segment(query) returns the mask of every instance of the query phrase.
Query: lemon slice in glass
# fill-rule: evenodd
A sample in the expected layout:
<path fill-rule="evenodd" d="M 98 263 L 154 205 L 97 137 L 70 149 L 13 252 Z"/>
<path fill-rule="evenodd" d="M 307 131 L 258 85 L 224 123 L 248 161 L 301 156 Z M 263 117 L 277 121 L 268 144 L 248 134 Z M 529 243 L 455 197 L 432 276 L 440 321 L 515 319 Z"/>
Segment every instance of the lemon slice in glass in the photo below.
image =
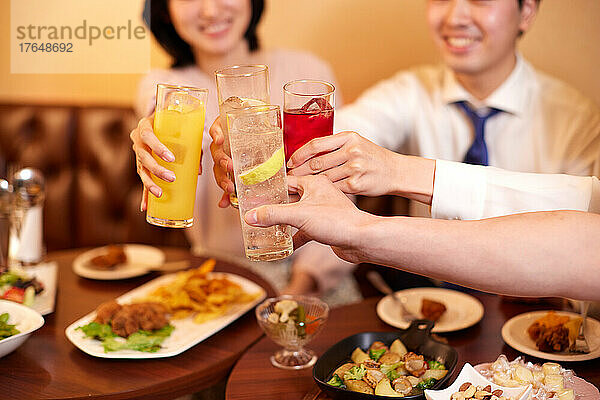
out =
<path fill-rule="evenodd" d="M 240 175 L 240 180 L 244 185 L 248 186 L 264 182 L 276 174 L 284 165 L 284 148 L 282 147 L 269 156 L 271 157 L 261 164 L 247 171 Z"/>

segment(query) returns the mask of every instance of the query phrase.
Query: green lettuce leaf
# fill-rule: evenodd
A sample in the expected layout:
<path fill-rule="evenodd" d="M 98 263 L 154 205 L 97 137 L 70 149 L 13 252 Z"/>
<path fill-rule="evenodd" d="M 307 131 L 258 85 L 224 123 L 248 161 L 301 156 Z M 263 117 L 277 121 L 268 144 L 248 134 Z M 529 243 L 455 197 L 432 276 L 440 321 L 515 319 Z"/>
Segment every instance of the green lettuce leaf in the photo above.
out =
<path fill-rule="evenodd" d="M 96 322 L 92 322 L 88 324 L 75 329 L 78 330 L 82 330 L 87 337 L 95 338 L 101 340 L 108 338 L 117 336 L 112 330 L 110 324 L 101 324 Z"/>
<path fill-rule="evenodd" d="M 87 337 L 91 337 L 101 341 L 105 352 L 110 352 L 128 349 L 131 350 L 146 352 L 155 352 L 159 350 L 163 341 L 170 336 L 174 328 L 171 324 L 167 325 L 160 329 L 153 331 L 140 330 L 132 334 L 125 340 L 117 335 L 113 332 L 110 325 L 93 322 L 77 328 L 85 333 Z"/>

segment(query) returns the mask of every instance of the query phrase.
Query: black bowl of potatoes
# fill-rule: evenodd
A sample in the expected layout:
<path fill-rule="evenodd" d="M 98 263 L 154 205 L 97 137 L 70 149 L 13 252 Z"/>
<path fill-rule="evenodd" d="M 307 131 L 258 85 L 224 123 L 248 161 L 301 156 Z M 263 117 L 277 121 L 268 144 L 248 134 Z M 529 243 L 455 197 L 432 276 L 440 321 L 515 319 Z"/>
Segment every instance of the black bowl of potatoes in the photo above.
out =
<path fill-rule="evenodd" d="M 434 322 L 426 320 L 415 320 L 407 329 L 393 332 L 363 332 L 345 338 L 328 349 L 318 360 L 313 369 L 313 378 L 321 389 L 334 399 L 388 399 L 392 397 L 401 397 L 405 399 L 424 399 L 423 390 L 443 388 L 458 363 L 458 353 L 454 348 L 431 338 L 431 332 Z"/>

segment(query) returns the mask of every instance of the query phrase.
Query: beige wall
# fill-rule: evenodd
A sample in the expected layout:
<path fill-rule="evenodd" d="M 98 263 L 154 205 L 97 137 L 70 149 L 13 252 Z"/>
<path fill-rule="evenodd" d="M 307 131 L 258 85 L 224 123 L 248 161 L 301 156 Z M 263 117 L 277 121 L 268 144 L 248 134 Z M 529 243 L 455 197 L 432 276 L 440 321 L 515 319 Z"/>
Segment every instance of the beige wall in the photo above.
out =
<path fill-rule="evenodd" d="M 437 55 L 427 33 L 424 18 L 425 0 L 267 0 L 267 10 L 260 28 L 264 46 L 268 48 L 285 47 L 309 50 L 319 55 L 333 66 L 346 100 L 351 100 L 375 82 L 392 74 L 399 69 L 418 63 L 436 62 Z M 600 104 L 600 79 L 596 74 L 600 61 L 600 0 L 543 0 L 535 27 L 523 40 L 521 48 L 526 57 L 536 66 L 572 84 Z M 0 42 L 0 101 L 31 101 L 47 103 L 90 103 L 126 105 L 132 103 L 139 75 L 36 75 L 10 74 L 9 53 L 10 47 L 9 33 L 10 23 L 9 0 L 0 0 L 0 27 L 2 34 Z M 154 68 L 168 65 L 168 59 L 155 44 L 152 51 Z"/>

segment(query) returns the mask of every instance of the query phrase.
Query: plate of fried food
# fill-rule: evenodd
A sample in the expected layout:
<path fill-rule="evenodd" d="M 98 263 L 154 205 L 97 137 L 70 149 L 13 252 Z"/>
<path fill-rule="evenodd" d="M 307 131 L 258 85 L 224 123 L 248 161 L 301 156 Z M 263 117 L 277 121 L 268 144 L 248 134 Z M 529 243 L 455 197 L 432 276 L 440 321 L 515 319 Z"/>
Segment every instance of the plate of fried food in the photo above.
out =
<path fill-rule="evenodd" d="M 112 244 L 87 251 L 79 255 L 73 262 L 73 271 L 78 275 L 86 278 L 100 280 L 115 280 L 131 278 L 143 275 L 163 264 L 165 259 L 164 253 L 159 249 L 151 246 L 138 244 L 124 244 L 120 245 Z"/>
<path fill-rule="evenodd" d="M 588 316 L 585 334 L 591 352 L 586 354 L 571 352 L 582 321 L 580 314 L 564 311 L 535 311 L 518 315 L 506 322 L 502 329 L 503 340 L 509 345 L 519 351 L 538 358 L 557 361 L 582 361 L 594 359 L 600 356 L 600 322 Z"/>
<path fill-rule="evenodd" d="M 266 297 L 266 293 L 264 289 L 248 279 L 233 274 L 212 272 L 216 261 L 210 259 L 197 268 L 161 276 L 115 299 L 101 304 L 97 309 L 71 324 L 65 331 L 67 337 L 77 348 L 95 357 L 139 359 L 170 357 L 181 353 L 216 333 L 243 315 Z"/>
<path fill-rule="evenodd" d="M 465 293 L 443 288 L 424 287 L 407 289 L 396 292 L 396 299 L 402 299 L 408 312 L 420 318 L 430 320 L 435 322 L 432 332 L 436 333 L 457 331 L 471 326 L 480 321 L 484 313 L 484 308 L 481 302 L 474 297 Z M 397 328 L 406 329 L 410 325 L 411 321 L 403 316 L 402 312 L 390 294 L 378 302 L 376 310 L 378 316 L 386 323 Z"/>

